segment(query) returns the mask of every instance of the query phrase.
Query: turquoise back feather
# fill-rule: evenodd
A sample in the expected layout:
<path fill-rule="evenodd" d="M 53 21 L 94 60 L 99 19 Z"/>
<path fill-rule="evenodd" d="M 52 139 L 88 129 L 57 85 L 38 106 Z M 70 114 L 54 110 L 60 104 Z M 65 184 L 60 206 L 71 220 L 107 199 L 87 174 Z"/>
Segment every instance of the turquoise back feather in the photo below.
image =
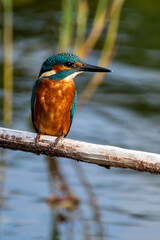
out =
<path fill-rule="evenodd" d="M 77 91 L 75 91 L 75 95 L 72 107 L 71 111 L 70 120 L 70 128 L 75 114 L 77 99 Z"/>
<path fill-rule="evenodd" d="M 31 115 L 33 124 L 36 131 L 37 133 L 38 131 L 38 130 L 35 125 L 34 122 L 34 108 L 35 96 L 36 88 L 39 83 L 41 80 L 39 79 L 37 80 L 36 81 L 33 86 L 31 100 Z"/>
<path fill-rule="evenodd" d="M 73 103 L 70 114 L 70 126 L 68 131 L 69 133 L 72 123 L 75 113 L 77 100 L 77 91 L 75 91 L 75 95 Z M 67 134 L 64 136 L 67 136 L 68 132 Z"/>

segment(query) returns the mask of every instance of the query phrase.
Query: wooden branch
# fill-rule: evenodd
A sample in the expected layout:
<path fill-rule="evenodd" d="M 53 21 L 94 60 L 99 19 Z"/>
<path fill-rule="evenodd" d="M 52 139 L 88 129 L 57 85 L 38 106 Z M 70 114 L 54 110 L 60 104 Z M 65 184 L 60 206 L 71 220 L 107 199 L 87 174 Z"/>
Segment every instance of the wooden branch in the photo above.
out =
<path fill-rule="evenodd" d="M 53 144 L 56 138 L 51 136 L 44 135 L 41 138 L 38 149 L 35 145 L 35 140 L 36 134 L 34 133 L 28 132 L 9 129 L 4 128 L 0 128 L 0 147 L 6 148 L 14 150 L 18 150 L 40 154 L 44 154 L 50 156 L 54 156 L 74 159 L 75 160 L 99 165 L 108 168 L 113 167 L 124 168 L 128 168 L 133 169 L 139 171 L 144 171 L 159 174 L 160 172 L 160 155 L 158 154 L 144 152 L 140 151 L 130 150 L 125 149 L 106 145 L 100 145 L 84 142 L 68 139 L 62 139 L 57 145 L 54 149 Z"/>

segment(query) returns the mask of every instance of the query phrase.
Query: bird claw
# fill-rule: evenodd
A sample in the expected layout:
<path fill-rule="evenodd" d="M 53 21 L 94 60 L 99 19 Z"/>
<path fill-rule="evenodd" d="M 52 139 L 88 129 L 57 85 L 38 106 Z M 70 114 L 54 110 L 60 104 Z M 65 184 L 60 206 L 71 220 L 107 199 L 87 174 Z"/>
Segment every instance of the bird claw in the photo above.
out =
<path fill-rule="evenodd" d="M 61 136 L 56 138 L 54 144 L 53 142 L 53 146 L 55 149 L 60 140 L 64 138 L 65 137 L 65 133 L 63 132 Z"/>
<path fill-rule="evenodd" d="M 65 133 L 63 132 L 61 136 L 56 138 L 54 143 L 52 144 L 53 148 L 57 148 L 56 147 L 60 140 L 64 138 L 65 137 Z M 38 133 L 35 139 L 35 145 L 38 150 L 39 150 L 39 143 L 40 139 L 43 134 L 44 133 Z"/>
<path fill-rule="evenodd" d="M 43 134 L 44 133 L 38 133 L 35 139 L 35 145 L 38 150 L 39 150 L 39 145 L 38 147 L 40 139 Z"/>

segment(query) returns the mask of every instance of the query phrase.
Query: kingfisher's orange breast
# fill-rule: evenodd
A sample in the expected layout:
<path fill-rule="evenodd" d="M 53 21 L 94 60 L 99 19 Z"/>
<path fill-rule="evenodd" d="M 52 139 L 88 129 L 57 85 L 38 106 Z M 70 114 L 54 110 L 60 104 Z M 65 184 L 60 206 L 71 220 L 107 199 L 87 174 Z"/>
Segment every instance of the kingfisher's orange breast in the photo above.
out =
<path fill-rule="evenodd" d="M 61 136 L 64 131 L 65 136 L 68 132 L 70 127 L 70 114 L 74 99 L 75 95 L 75 86 L 73 80 L 66 80 L 64 79 L 56 82 L 56 81 L 48 79 L 45 80 L 41 82 L 40 82 L 36 88 L 35 96 L 34 111 L 34 123 L 39 132 L 50 135 L 57 136 Z"/>

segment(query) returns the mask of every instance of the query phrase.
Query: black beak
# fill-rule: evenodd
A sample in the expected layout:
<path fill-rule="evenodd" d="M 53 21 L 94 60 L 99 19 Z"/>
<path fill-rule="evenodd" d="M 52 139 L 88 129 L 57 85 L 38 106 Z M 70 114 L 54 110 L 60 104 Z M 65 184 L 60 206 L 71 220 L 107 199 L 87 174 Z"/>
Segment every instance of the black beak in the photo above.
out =
<path fill-rule="evenodd" d="M 83 66 L 78 68 L 78 71 L 82 71 L 93 72 L 112 72 L 112 71 L 106 68 L 101 67 L 88 64 L 84 65 Z"/>

